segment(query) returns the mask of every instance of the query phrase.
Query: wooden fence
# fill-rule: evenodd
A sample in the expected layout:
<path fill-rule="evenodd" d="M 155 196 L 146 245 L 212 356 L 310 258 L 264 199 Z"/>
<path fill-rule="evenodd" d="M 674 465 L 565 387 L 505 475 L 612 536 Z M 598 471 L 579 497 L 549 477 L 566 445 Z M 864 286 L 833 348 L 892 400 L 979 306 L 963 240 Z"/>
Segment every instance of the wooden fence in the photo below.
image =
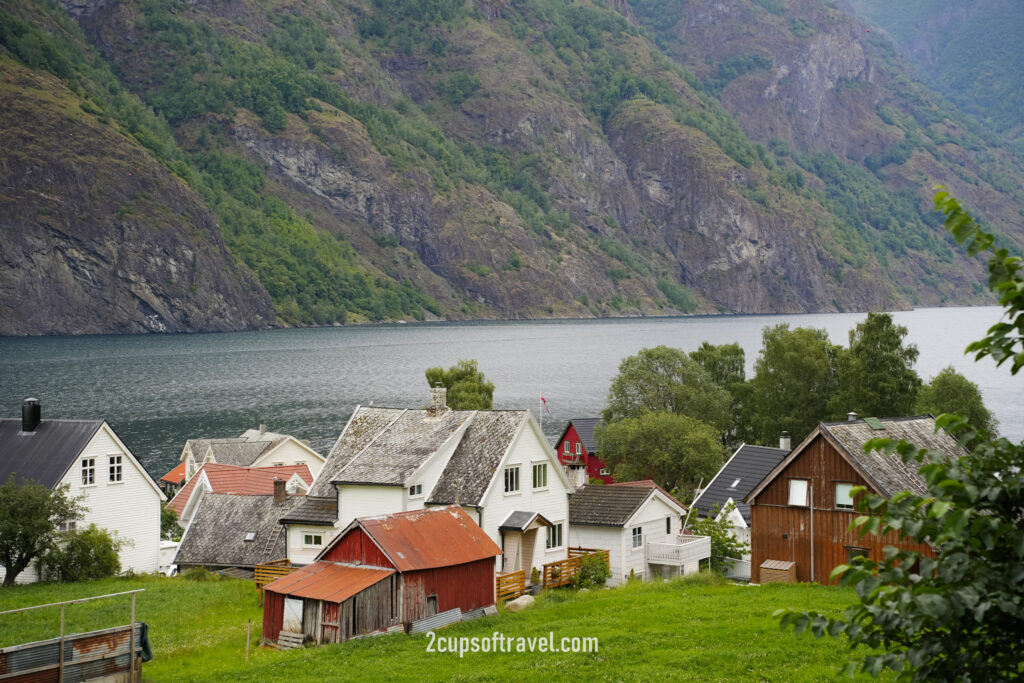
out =
<path fill-rule="evenodd" d="M 548 563 L 543 566 L 543 588 L 550 588 L 571 585 L 579 572 L 582 559 L 595 554 L 603 556 L 606 563 L 610 563 L 610 554 L 608 550 L 600 549 L 580 548 L 568 548 L 568 559 Z"/>
<path fill-rule="evenodd" d="M 254 580 L 256 589 L 259 591 L 260 605 L 263 601 L 263 589 L 266 585 L 280 577 L 285 576 L 299 569 L 299 567 L 290 566 L 288 559 L 281 559 L 254 566 Z"/>
<path fill-rule="evenodd" d="M 525 570 L 501 573 L 496 574 L 496 601 L 500 603 L 505 600 L 515 598 L 525 593 Z"/>

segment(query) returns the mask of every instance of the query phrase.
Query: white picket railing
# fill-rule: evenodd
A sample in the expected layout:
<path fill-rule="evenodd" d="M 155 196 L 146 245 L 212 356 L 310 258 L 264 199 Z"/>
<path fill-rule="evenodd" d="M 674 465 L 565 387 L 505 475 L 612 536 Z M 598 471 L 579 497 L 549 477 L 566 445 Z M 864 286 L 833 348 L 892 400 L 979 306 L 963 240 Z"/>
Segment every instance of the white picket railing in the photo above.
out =
<path fill-rule="evenodd" d="M 710 537 L 704 536 L 680 535 L 673 538 L 671 542 L 665 543 L 648 542 L 646 548 L 646 558 L 648 564 L 681 566 L 710 558 L 711 552 L 711 546 Z"/>

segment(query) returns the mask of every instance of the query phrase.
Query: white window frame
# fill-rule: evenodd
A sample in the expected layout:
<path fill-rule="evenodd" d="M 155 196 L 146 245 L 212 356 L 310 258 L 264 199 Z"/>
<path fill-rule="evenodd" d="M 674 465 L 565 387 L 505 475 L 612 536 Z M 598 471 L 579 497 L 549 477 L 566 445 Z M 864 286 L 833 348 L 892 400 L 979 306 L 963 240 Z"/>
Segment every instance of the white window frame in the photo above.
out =
<path fill-rule="evenodd" d="M 808 507 L 808 502 L 809 480 L 805 479 L 789 479 L 788 496 L 788 506 Z"/>
<path fill-rule="evenodd" d="M 303 532 L 303 547 L 308 548 L 318 548 L 323 546 L 323 535 L 318 533 L 313 533 Z"/>
<path fill-rule="evenodd" d="M 601 476 L 608 476 L 610 475 L 610 471 L 606 468 L 601 468 L 599 472 Z"/>
<path fill-rule="evenodd" d="M 854 505 L 853 497 L 851 490 L 856 484 L 849 482 L 834 482 L 835 498 L 835 508 L 842 510 L 854 510 Z M 840 487 L 845 487 L 845 492 L 841 499 Z"/>
<path fill-rule="evenodd" d="M 96 457 L 83 457 L 80 462 L 81 466 L 82 484 L 83 487 L 96 485 L 96 479 L 95 475 L 96 465 Z"/>
<path fill-rule="evenodd" d="M 672 532 L 672 518 L 673 517 L 670 516 L 666 517 L 666 535 L 667 535 L 671 536 Z"/>
<path fill-rule="evenodd" d="M 76 531 L 76 520 L 68 520 L 64 522 L 57 526 L 57 531 L 63 533 Z"/>
<path fill-rule="evenodd" d="M 123 472 L 123 456 L 119 454 L 112 454 L 108 456 L 108 483 L 124 483 Z"/>
<path fill-rule="evenodd" d="M 548 486 L 547 471 L 547 463 L 541 462 L 543 463 L 534 463 L 532 466 L 532 489 L 537 490 L 546 489 Z M 543 476 L 539 478 L 543 480 L 538 483 L 538 472 Z"/>
<path fill-rule="evenodd" d="M 552 550 L 563 547 L 563 524 L 560 522 L 546 528 L 546 550 Z"/>
<path fill-rule="evenodd" d="M 423 495 L 422 484 L 416 484 L 409 487 L 409 497 L 418 497 Z"/>
<path fill-rule="evenodd" d="M 632 542 L 632 550 L 643 550 L 643 530 L 642 526 L 637 526 L 631 528 Z"/>
<path fill-rule="evenodd" d="M 582 455 L 582 443 L 580 442 L 576 442 L 576 455 Z"/>
<path fill-rule="evenodd" d="M 504 476 L 504 493 L 507 495 L 519 494 L 521 490 L 520 483 L 520 465 L 505 467 Z"/>
<path fill-rule="evenodd" d="M 570 441 L 566 440 L 564 443 L 563 453 L 567 455 L 571 453 L 571 448 Z"/>

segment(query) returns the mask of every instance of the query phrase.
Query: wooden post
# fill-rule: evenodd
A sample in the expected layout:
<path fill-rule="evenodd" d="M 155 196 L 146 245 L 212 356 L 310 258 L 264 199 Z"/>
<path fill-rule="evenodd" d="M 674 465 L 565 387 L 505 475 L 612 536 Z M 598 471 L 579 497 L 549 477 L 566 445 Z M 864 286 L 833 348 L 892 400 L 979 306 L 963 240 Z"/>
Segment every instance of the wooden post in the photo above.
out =
<path fill-rule="evenodd" d="M 248 662 L 249 656 L 250 643 L 251 631 L 251 618 L 248 621 L 247 631 L 246 648 L 245 661 Z"/>
<path fill-rule="evenodd" d="M 136 680 L 135 673 L 135 667 L 136 663 L 135 658 L 135 632 L 136 610 L 136 593 L 131 593 L 131 613 L 130 636 L 130 673 L 129 680 L 134 681 Z"/>
<path fill-rule="evenodd" d="M 58 680 L 61 683 L 64 681 L 64 661 L 65 639 L 65 605 L 61 603 L 60 628 L 60 634 Z"/>

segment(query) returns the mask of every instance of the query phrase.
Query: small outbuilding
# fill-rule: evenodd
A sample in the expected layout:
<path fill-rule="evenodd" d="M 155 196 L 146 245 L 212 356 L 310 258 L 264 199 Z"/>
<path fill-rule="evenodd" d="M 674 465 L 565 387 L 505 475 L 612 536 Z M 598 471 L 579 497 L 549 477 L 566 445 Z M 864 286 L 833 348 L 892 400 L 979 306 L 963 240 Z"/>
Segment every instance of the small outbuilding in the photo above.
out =
<path fill-rule="evenodd" d="M 356 519 L 321 552 L 315 562 L 265 586 L 263 642 L 276 643 L 282 631 L 302 633 L 305 640 L 319 644 L 345 641 L 360 635 L 407 627 L 413 622 L 458 608 L 464 612 L 495 605 L 495 559 L 502 551 L 461 507 L 453 506 Z"/>

